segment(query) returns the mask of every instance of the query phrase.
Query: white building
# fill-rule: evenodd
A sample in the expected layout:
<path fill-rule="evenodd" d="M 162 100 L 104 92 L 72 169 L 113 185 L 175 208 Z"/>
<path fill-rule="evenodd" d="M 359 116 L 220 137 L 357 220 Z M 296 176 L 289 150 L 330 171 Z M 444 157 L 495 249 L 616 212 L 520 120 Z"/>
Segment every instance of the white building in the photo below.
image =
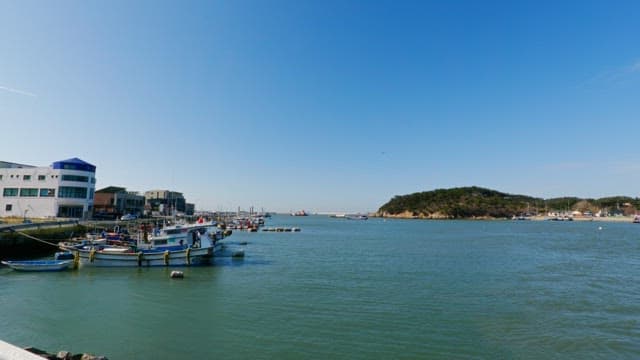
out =
<path fill-rule="evenodd" d="M 70 218 L 87 218 L 92 211 L 96 180 L 95 175 L 96 167 L 77 158 L 54 162 L 50 167 L 39 167 L 0 161 L 0 187 L 2 191 L 0 199 L 0 217 L 49 218 L 55 217 Z"/>

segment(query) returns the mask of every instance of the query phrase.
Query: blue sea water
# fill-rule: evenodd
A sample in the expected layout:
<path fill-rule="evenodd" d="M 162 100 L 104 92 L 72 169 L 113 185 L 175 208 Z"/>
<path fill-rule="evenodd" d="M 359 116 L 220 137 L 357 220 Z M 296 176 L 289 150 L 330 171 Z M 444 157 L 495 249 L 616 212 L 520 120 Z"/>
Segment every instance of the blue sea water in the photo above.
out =
<path fill-rule="evenodd" d="M 218 259 L 214 266 L 183 268 L 185 279 L 169 279 L 173 268 L 87 269 L 58 273 L 20 273 L 0 268 L 0 338 L 20 346 L 33 346 L 53 351 L 89 352 L 117 359 L 213 358 L 240 359 L 632 359 L 640 358 L 640 226 L 628 223 L 503 221 L 430 221 L 373 219 L 358 221 L 317 216 L 297 217 L 278 215 L 269 220 L 266 226 L 295 226 L 303 229 L 300 233 L 236 232 L 227 241 L 246 249 L 244 260 Z"/>

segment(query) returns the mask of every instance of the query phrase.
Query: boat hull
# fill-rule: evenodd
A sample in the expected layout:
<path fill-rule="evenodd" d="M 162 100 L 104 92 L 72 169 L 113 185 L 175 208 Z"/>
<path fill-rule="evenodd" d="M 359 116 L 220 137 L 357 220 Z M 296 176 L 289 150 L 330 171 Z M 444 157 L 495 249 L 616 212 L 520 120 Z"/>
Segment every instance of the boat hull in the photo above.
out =
<path fill-rule="evenodd" d="M 211 260 L 216 252 L 222 248 L 219 244 L 213 247 L 201 248 L 191 248 L 178 250 L 156 251 L 149 251 L 125 253 L 118 253 L 88 250 L 80 250 L 77 252 L 79 257 L 79 263 L 81 267 L 141 267 L 164 266 L 179 266 L 206 265 L 211 263 Z"/>
<path fill-rule="evenodd" d="M 2 261 L 2 263 L 17 271 L 34 272 L 42 272 L 61 271 L 66 270 L 70 268 L 72 264 L 72 260 L 62 260 L 58 261 L 54 260 L 38 260 L 34 261 Z"/>

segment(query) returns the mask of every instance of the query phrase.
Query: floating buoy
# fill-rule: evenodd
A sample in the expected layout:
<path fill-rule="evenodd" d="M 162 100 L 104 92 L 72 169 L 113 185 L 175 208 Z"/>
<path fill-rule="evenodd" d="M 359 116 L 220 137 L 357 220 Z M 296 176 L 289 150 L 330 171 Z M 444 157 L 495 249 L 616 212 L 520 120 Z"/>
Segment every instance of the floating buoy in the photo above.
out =
<path fill-rule="evenodd" d="M 173 271 L 170 273 L 170 277 L 173 278 L 184 278 L 184 273 L 181 271 Z"/>
<path fill-rule="evenodd" d="M 243 258 L 244 256 L 244 250 L 234 250 L 232 254 L 232 258 Z"/>

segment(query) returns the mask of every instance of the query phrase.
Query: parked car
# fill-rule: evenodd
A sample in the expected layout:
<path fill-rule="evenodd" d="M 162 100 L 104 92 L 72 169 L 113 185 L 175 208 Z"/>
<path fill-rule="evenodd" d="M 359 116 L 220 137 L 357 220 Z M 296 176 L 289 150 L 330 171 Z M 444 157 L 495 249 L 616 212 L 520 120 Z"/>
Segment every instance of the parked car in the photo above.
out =
<path fill-rule="evenodd" d="M 133 220 L 137 219 L 137 216 L 133 214 L 125 214 L 119 219 L 123 221 Z"/>

